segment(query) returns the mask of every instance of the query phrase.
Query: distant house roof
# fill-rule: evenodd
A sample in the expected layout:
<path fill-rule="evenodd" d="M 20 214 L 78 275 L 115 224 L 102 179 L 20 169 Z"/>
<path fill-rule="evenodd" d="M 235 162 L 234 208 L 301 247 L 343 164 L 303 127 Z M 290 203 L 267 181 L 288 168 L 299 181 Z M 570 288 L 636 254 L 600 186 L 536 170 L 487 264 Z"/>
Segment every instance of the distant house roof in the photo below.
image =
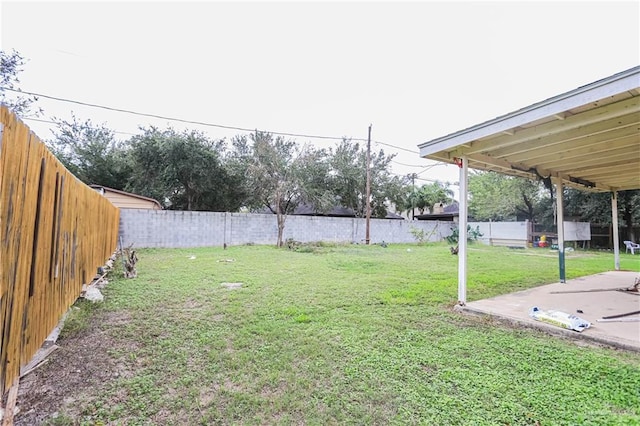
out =
<path fill-rule="evenodd" d="M 116 207 L 123 208 L 142 208 L 162 210 L 162 205 L 155 199 L 119 190 L 99 185 L 94 184 L 89 185 L 92 189 L 96 190 L 110 200 Z"/>
<path fill-rule="evenodd" d="M 319 216 L 338 217 L 355 217 L 355 211 L 352 209 L 340 206 L 336 206 L 327 212 L 325 213 L 318 213 L 313 206 L 306 204 L 300 204 L 294 211 L 293 215 Z M 404 220 L 405 218 L 395 213 L 388 212 L 385 218 L 386 219 Z M 257 213 L 272 214 L 271 210 L 265 207 Z"/>
<path fill-rule="evenodd" d="M 403 220 L 406 219 L 402 216 L 398 214 L 392 212 L 388 212 L 386 216 L 385 215 L 385 219 Z"/>
<path fill-rule="evenodd" d="M 302 204 L 297 207 L 294 212 L 295 215 L 323 216 L 338 217 L 354 217 L 355 215 L 354 210 L 340 206 L 336 206 L 332 208 L 332 209 L 325 213 L 320 213 L 315 210 L 313 206 L 306 204 Z"/>
<path fill-rule="evenodd" d="M 452 221 L 459 216 L 459 207 L 458 203 L 453 203 L 443 207 L 443 211 L 440 213 L 430 214 L 426 214 L 414 215 L 415 219 L 422 220 L 437 220 Z"/>

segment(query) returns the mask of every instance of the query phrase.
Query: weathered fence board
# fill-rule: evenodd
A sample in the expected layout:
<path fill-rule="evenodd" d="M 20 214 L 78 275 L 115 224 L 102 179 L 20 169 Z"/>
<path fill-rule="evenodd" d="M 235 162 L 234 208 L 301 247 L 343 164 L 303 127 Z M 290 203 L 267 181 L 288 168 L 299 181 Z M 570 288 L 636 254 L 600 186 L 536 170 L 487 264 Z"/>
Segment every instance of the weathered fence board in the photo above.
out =
<path fill-rule="evenodd" d="M 91 280 L 100 266 L 111 256 L 116 247 L 119 212 L 109 201 L 74 177 L 47 149 L 37 136 L 10 111 L 3 106 L 0 110 L 0 310 L 0 396 L 4 393 L 19 375 L 20 367 L 28 363 L 64 313 L 78 297 L 83 284 Z"/>

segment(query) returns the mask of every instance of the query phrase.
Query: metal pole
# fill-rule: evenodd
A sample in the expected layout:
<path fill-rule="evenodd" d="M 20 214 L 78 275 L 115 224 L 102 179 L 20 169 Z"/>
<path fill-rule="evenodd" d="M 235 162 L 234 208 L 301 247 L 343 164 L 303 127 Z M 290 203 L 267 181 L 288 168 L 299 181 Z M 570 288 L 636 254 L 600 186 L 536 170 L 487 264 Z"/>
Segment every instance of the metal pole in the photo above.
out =
<path fill-rule="evenodd" d="M 223 237 L 223 247 L 226 248 L 227 244 L 226 245 L 227 237 L 227 216 L 228 212 L 225 212 L 224 214 L 224 218 Z"/>
<path fill-rule="evenodd" d="M 412 179 L 412 187 L 411 200 L 412 210 L 411 219 L 415 221 L 415 214 L 414 216 L 415 210 L 415 179 L 417 175 L 418 174 L 414 173 L 411 175 Z"/>
<path fill-rule="evenodd" d="M 613 244 L 614 254 L 614 264 L 615 270 L 620 270 L 620 259 L 619 242 L 618 219 L 617 191 L 613 191 L 611 199 L 612 219 Z"/>
<path fill-rule="evenodd" d="M 565 262 L 564 239 L 564 225 L 563 202 L 563 183 L 561 178 L 555 178 L 556 192 L 557 220 L 558 247 L 559 265 L 559 278 L 561 283 L 566 283 Z"/>
<path fill-rule="evenodd" d="M 370 169 L 371 153 L 370 155 L 371 135 L 371 131 L 372 125 L 370 125 L 368 129 L 367 153 L 366 176 L 366 229 L 365 242 L 368 246 L 370 243 L 370 218 L 371 214 L 370 193 L 371 178 Z"/>
<path fill-rule="evenodd" d="M 464 306 L 466 302 L 467 270 L 467 249 L 468 197 L 468 160 L 466 156 L 461 157 L 459 185 L 460 194 L 459 213 L 459 225 L 458 258 L 458 303 Z"/>

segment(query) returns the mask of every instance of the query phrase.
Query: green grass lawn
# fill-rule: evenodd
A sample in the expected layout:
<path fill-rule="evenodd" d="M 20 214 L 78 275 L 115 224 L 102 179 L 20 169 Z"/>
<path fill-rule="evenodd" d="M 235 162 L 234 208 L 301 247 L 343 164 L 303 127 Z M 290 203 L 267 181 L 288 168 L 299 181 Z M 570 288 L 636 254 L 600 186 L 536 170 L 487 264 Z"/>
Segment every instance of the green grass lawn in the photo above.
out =
<path fill-rule="evenodd" d="M 137 280 L 113 279 L 105 291 L 106 302 L 94 311 L 96 317 L 120 319 L 108 332 L 111 339 L 121 342 L 108 353 L 128 372 L 81 397 L 78 422 L 126 424 L 283 424 L 568 425 L 640 425 L 640 356 L 635 353 L 583 346 L 532 330 L 511 328 L 480 318 L 456 314 L 451 309 L 457 297 L 457 260 L 443 244 L 426 245 L 354 246 L 307 248 L 297 252 L 260 246 L 174 250 L 141 250 Z M 469 301 L 557 281 L 558 260 L 546 250 L 512 250 L 472 244 L 469 254 Z M 567 256 L 567 279 L 613 269 L 613 254 L 578 251 Z M 621 269 L 640 270 L 640 256 L 621 255 Z M 224 282 L 243 282 L 242 288 L 230 290 L 220 285 Z"/>

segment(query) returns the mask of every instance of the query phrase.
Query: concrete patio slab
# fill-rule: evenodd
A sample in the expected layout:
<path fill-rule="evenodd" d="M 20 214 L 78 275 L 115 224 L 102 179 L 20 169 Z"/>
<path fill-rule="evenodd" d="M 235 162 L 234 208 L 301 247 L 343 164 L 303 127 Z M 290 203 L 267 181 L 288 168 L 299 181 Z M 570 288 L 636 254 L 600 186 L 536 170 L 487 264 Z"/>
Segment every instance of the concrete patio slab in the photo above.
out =
<path fill-rule="evenodd" d="M 541 329 L 556 335 L 588 340 L 597 343 L 640 352 L 640 321 L 630 323 L 629 319 L 640 318 L 640 314 L 623 317 L 627 322 L 597 322 L 604 316 L 611 316 L 640 310 L 640 295 L 626 293 L 614 290 L 631 287 L 640 275 L 636 272 L 624 271 L 611 271 L 570 280 L 565 283 L 557 283 L 541 286 L 523 291 L 467 303 L 467 305 L 459 308 L 463 312 L 486 315 L 525 326 Z M 573 314 L 591 322 L 591 327 L 581 332 L 568 330 L 535 320 L 529 316 L 529 310 L 535 306 L 543 310 L 555 310 Z M 555 294 L 551 292 L 563 291 L 591 290 L 594 289 L 609 289 L 605 291 Z"/>

